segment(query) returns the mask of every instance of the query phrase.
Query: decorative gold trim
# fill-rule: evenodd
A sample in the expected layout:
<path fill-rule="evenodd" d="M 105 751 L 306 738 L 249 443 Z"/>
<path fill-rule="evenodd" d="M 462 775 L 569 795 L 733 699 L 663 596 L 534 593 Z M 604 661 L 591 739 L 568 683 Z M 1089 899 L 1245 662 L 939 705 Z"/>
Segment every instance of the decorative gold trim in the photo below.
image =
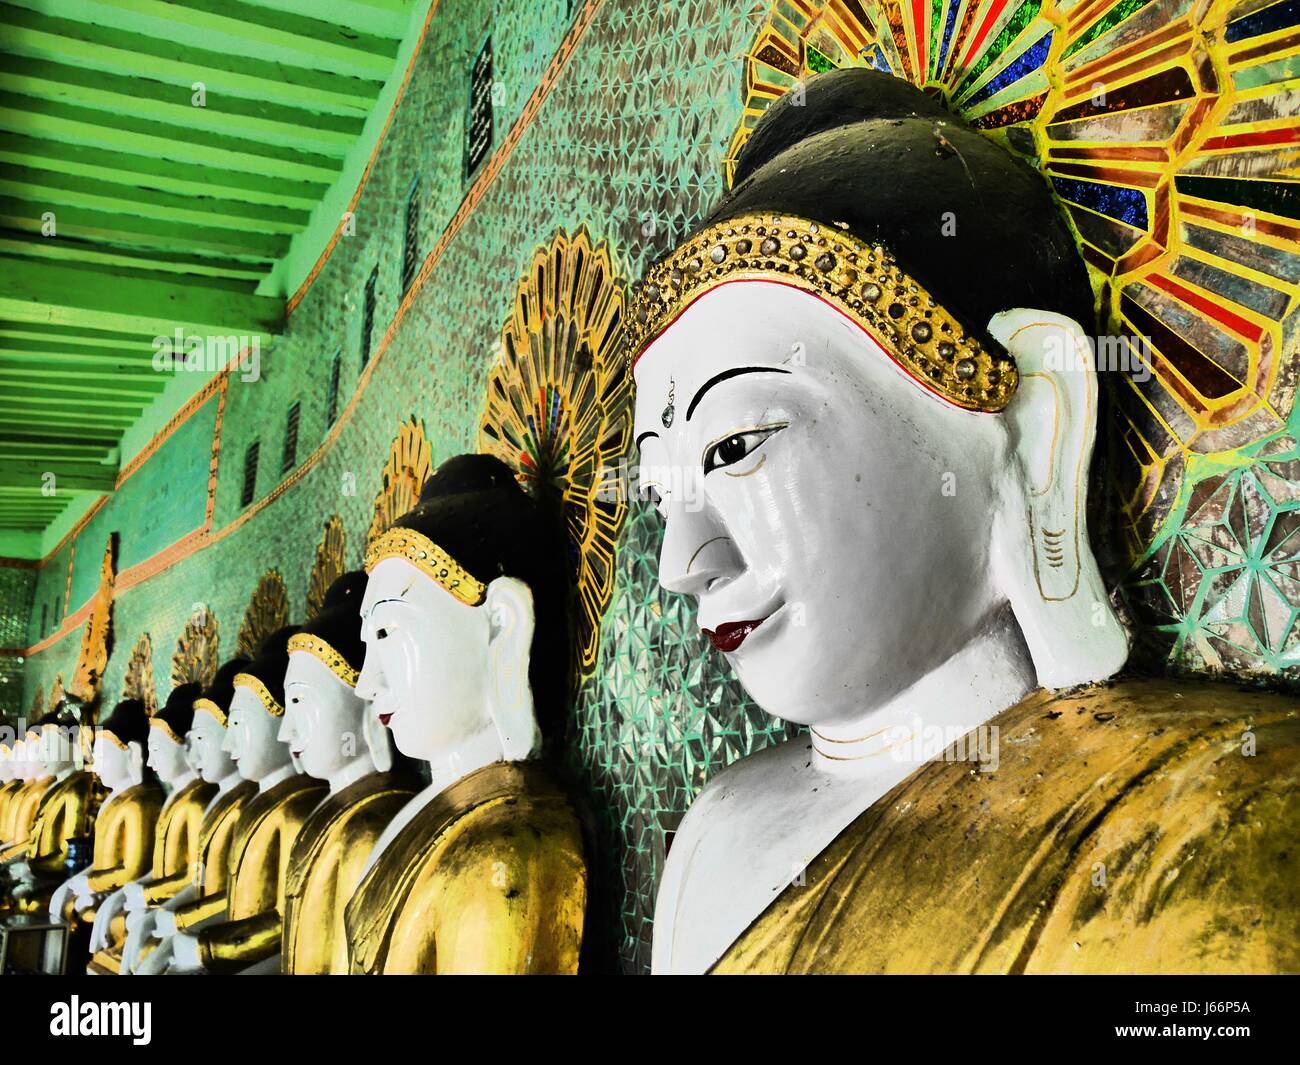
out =
<path fill-rule="evenodd" d="M 298 633 L 290 638 L 287 647 L 290 654 L 296 651 L 306 652 L 316 658 L 350 688 L 355 688 L 359 674 L 337 650 L 324 640 L 312 634 Z"/>
<path fill-rule="evenodd" d="M 123 683 L 123 698 L 138 698 L 144 703 L 147 714 L 151 717 L 159 711 L 153 673 L 151 637 L 149 633 L 144 633 L 137 640 L 132 650 Z"/>
<path fill-rule="evenodd" d="M 82 703 L 93 704 L 98 695 L 108 661 L 115 579 L 115 561 L 117 534 L 112 532 L 108 538 L 101 563 L 99 583 L 84 630 L 72 679 L 68 691 Z"/>
<path fill-rule="evenodd" d="M 235 687 L 244 687 L 256 694 L 269 714 L 276 717 L 282 716 L 285 708 L 274 698 L 261 680 L 252 674 L 244 673 L 235 674 L 233 682 Z"/>
<path fill-rule="evenodd" d="M 442 585 L 453 597 L 470 606 L 479 606 L 485 600 L 486 586 L 466 571 L 441 548 L 419 532 L 406 528 L 394 528 L 383 534 L 366 550 L 365 569 L 368 575 L 381 560 L 394 557 L 404 559 Z"/>
<path fill-rule="evenodd" d="M 212 716 L 224 727 L 227 723 L 227 715 L 214 701 L 206 698 L 199 698 L 194 701 L 193 708 L 196 712 L 202 710 L 206 711 Z"/>
<path fill-rule="evenodd" d="M 179 745 L 184 745 L 184 739 L 178 735 L 168 722 L 163 719 L 157 717 L 153 717 L 149 720 L 151 725 L 160 729 L 171 739 Z"/>
<path fill-rule="evenodd" d="M 201 606 L 191 615 L 177 640 L 171 662 L 171 684 L 173 688 L 186 683 L 198 683 L 204 690 L 212 684 L 219 666 L 218 650 L 219 642 L 219 628 L 215 614 L 206 606 Z"/>
<path fill-rule="evenodd" d="M 116 746 L 124 752 L 129 750 L 128 744 L 110 730 L 102 727 L 99 730 L 99 735 L 110 740 Z M 94 730 L 89 726 L 83 726 L 93 733 Z"/>
<path fill-rule="evenodd" d="M 270 569 L 262 576 L 252 594 L 237 636 L 237 653 L 250 659 L 256 656 L 264 640 L 289 623 L 290 611 L 287 591 L 283 577 L 276 569 Z"/>
<path fill-rule="evenodd" d="M 322 537 L 315 550 L 315 561 L 310 572 L 307 599 L 307 618 L 314 618 L 322 609 L 327 591 L 334 581 L 343 575 L 346 570 L 346 535 L 341 518 L 336 514 L 331 516 L 325 524 Z"/>
<path fill-rule="evenodd" d="M 1006 354 L 991 354 L 897 264 L 892 253 L 882 245 L 871 245 L 835 227 L 792 216 L 747 214 L 707 227 L 650 270 L 634 296 L 627 351 L 630 369 L 649 344 L 703 294 L 726 283 L 744 280 L 764 280 L 788 285 L 822 298 L 866 331 L 903 370 L 929 390 L 962 409 L 991 413 L 1005 408 L 1018 384 L 1016 366 Z"/>
<path fill-rule="evenodd" d="M 422 424 L 413 414 L 409 420 L 400 423 L 398 433 L 391 446 L 389 456 L 381 475 L 382 487 L 374 499 L 372 520 L 366 536 L 367 547 L 372 544 L 399 518 L 410 511 L 418 502 L 421 490 L 433 469 L 432 452 Z"/>

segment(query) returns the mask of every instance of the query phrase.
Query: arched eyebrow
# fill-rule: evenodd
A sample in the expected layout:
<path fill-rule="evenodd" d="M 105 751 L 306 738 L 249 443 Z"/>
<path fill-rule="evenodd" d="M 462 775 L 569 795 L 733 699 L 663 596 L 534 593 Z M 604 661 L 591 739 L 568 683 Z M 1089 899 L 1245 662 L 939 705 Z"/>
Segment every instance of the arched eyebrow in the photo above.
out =
<path fill-rule="evenodd" d="M 750 366 L 733 368 L 721 372 L 710 379 L 698 389 L 687 408 L 686 419 L 688 421 L 704 395 L 709 389 L 722 382 L 740 375 L 755 373 L 771 373 L 788 374 L 792 372 L 787 369 L 776 367 Z"/>
<path fill-rule="evenodd" d="M 647 431 L 640 434 L 636 437 L 635 442 L 638 451 L 641 449 L 642 443 L 645 439 L 653 437 L 658 439 L 659 433 L 652 431 Z"/>

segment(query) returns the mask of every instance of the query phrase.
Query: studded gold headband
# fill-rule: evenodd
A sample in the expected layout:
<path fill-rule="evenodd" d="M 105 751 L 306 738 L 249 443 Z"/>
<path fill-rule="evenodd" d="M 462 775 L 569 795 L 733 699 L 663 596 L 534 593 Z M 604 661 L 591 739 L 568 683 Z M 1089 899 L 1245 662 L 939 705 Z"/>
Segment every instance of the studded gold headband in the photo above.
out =
<path fill-rule="evenodd" d="M 285 708 L 274 698 L 261 680 L 252 674 L 244 673 L 235 674 L 233 681 L 234 687 L 243 687 L 253 692 L 259 699 L 269 714 L 276 717 L 282 716 Z"/>
<path fill-rule="evenodd" d="M 1019 382 L 1014 362 L 1006 354 L 991 354 L 897 264 L 892 254 L 881 245 L 872 245 L 837 227 L 788 216 L 750 213 L 712 225 L 688 240 L 667 259 L 651 267 L 633 300 L 628 349 L 629 368 L 661 333 L 701 295 L 723 284 L 741 280 L 769 280 L 789 285 L 823 298 L 870 334 L 899 366 L 926 388 L 964 410 L 996 413 L 1008 404 Z"/>
<path fill-rule="evenodd" d="M 151 726 L 156 727 L 163 731 L 169 738 L 179 745 L 185 744 L 183 738 L 179 736 L 167 721 L 156 716 L 150 718 L 150 722 Z"/>
<path fill-rule="evenodd" d="M 486 586 L 457 563 L 441 548 L 419 532 L 406 528 L 392 528 L 376 539 L 366 552 L 365 569 L 369 574 L 378 563 L 387 558 L 402 558 L 418 568 L 444 587 L 450 594 L 467 605 L 478 606 L 485 601 Z"/>
<path fill-rule="evenodd" d="M 212 700 L 205 698 L 198 698 L 193 703 L 193 708 L 196 712 L 200 710 L 206 711 L 210 714 L 224 727 L 227 723 L 227 716 L 225 711 L 216 703 Z"/>
<path fill-rule="evenodd" d="M 337 650 L 324 640 L 312 634 L 300 633 L 291 637 L 287 646 L 289 652 L 301 651 L 309 654 L 316 658 L 350 688 L 355 688 L 359 674 Z"/>

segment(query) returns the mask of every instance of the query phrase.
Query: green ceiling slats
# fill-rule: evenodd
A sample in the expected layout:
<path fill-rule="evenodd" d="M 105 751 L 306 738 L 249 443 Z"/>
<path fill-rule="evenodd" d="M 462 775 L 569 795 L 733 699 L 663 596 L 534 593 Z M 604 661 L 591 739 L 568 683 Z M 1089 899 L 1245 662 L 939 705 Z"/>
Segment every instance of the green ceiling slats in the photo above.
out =
<path fill-rule="evenodd" d="M 209 94 L 220 92 L 312 108 L 332 108 L 363 116 L 382 89 L 382 80 L 348 76 L 282 61 L 266 60 L 189 44 L 179 49 L 176 40 L 165 33 L 153 36 L 49 16 L 8 4 L 0 4 L 0 51 L 112 71 L 130 76 L 147 64 L 151 77 L 188 86 L 201 81 Z"/>
<path fill-rule="evenodd" d="M 201 223 L 233 224 L 252 223 L 264 231 L 292 234 L 305 226 L 311 217 L 308 211 L 220 198 L 187 196 L 50 170 L 18 166 L 0 162 L 0 192 L 32 199 L 34 194 L 54 202 L 111 210 L 126 202 L 133 210 L 149 216 Z"/>
<path fill-rule="evenodd" d="M 257 282 L 268 272 L 265 263 L 242 262 L 234 259 L 195 255 L 168 250 L 165 258 L 157 251 L 92 244 L 67 238 L 50 239 L 0 228 L 0 254 L 10 254 L 125 268 L 188 275 L 202 275 L 208 285 L 233 291 L 254 292 Z"/>
<path fill-rule="evenodd" d="M 266 140 L 291 143 L 299 147 L 345 153 L 365 125 L 361 119 L 218 94 L 210 96 L 203 107 L 192 106 L 190 87 L 95 71 L 47 61 L 0 55 L 0 88 L 34 97 L 120 112 Z"/>
<path fill-rule="evenodd" d="M 272 262 L 288 250 L 291 238 L 283 234 L 267 234 L 226 227 L 199 226 L 177 221 L 156 219 L 66 205 L 54 205 L 0 195 L 0 223 L 22 230 L 40 233 L 44 213 L 52 213 L 57 221 L 57 230 L 61 235 L 95 239 L 117 244 L 155 248 L 165 252 L 168 248 L 183 244 L 193 249 L 228 256 L 248 256 Z"/>
<path fill-rule="evenodd" d="M 88 325 L 97 328 L 141 330 L 148 335 L 169 334 L 177 327 L 202 333 L 216 330 L 222 333 L 258 335 L 275 333 L 284 323 L 284 299 L 235 293 L 150 277 L 123 276 L 118 272 L 85 265 L 45 263 L 38 272 L 29 260 L 0 255 L 0 318 Z"/>
<path fill-rule="evenodd" d="M 53 473 L 57 489 L 72 491 L 84 490 L 99 491 L 112 491 L 118 472 L 113 466 L 62 460 L 24 460 L 0 459 L 0 487 L 15 487 L 28 488 L 41 485 L 43 476 Z"/>
<path fill-rule="evenodd" d="M 329 188 L 326 182 L 290 180 L 194 162 L 181 163 L 171 160 L 11 134 L 0 136 L 0 160 L 47 169 L 52 164 L 85 175 L 128 182 L 134 177 L 149 185 L 172 191 L 206 195 L 220 194 L 266 203 L 311 209 Z"/>
<path fill-rule="evenodd" d="M 0 531 L 40 532 L 76 501 L 114 490 L 122 435 L 181 373 L 153 368 L 154 336 L 225 337 L 209 371 L 256 336 L 265 352 L 284 325 L 285 300 L 255 292 L 343 171 L 386 81 L 392 77 L 416 0 L 0 0 Z M 58 496 L 43 496 L 38 487 L 47 472 L 56 475 Z"/>
<path fill-rule="evenodd" d="M 280 145 L 232 137 L 200 129 L 149 120 L 52 101 L 41 101 L 14 93 L 0 92 L 0 127 L 19 134 L 39 136 L 173 160 L 183 164 L 200 158 L 216 164 L 259 172 L 269 175 L 301 180 L 332 181 L 342 166 L 342 159 Z"/>

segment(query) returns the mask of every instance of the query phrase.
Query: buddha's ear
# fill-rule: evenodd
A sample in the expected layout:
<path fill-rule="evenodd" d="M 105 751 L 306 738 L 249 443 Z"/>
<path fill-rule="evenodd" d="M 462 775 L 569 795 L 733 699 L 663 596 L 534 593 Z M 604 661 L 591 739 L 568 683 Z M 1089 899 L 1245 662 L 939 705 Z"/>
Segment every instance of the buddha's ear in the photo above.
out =
<path fill-rule="evenodd" d="M 529 668 L 535 620 L 531 591 L 525 583 L 513 577 L 498 577 L 489 584 L 482 609 L 488 611 L 489 633 L 489 707 L 500 737 L 506 761 L 524 760 L 541 748 L 541 739 L 529 679 Z"/>
<path fill-rule="evenodd" d="M 131 780 L 141 780 L 143 776 L 145 765 L 145 756 L 143 745 L 137 741 L 131 741 L 128 745 L 127 757 L 130 776 Z"/>
<path fill-rule="evenodd" d="M 1097 420 L 1097 381 L 1087 337 L 1076 322 L 1062 315 L 1031 309 L 1015 309 L 993 316 L 988 332 L 1007 349 L 1019 368 L 1020 386 L 1004 413 L 1013 461 L 1008 465 L 995 536 L 995 567 L 1029 647 L 1041 686 L 1059 688 L 1104 679 L 1121 669 L 1127 657 L 1127 638 L 1109 603 L 1090 544 L 1086 521 L 1086 493 Z"/>

